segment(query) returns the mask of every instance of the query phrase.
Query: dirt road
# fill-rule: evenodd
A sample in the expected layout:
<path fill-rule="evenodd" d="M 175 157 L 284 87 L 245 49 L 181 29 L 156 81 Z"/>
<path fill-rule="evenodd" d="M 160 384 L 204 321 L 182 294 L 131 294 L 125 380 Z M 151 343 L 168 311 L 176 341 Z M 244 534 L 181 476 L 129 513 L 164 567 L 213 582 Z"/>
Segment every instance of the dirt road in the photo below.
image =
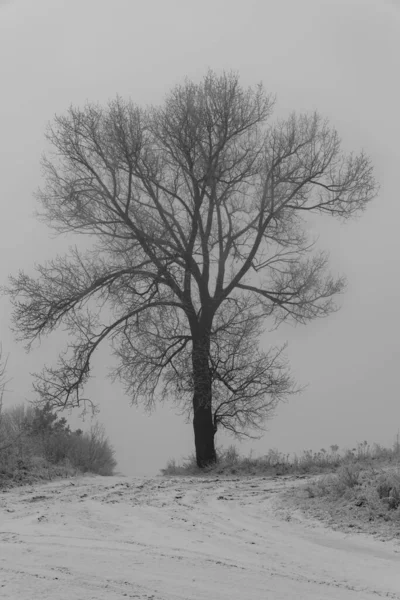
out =
<path fill-rule="evenodd" d="M 5 600 L 111 600 L 124 597 L 151 600 L 302 600 L 376 600 L 380 598 L 400 598 L 400 544 L 380 542 L 360 535 L 346 536 L 288 514 L 286 520 L 276 514 L 280 492 L 294 481 L 253 478 L 246 479 L 90 477 L 53 482 L 0 492 L 0 599 Z"/>

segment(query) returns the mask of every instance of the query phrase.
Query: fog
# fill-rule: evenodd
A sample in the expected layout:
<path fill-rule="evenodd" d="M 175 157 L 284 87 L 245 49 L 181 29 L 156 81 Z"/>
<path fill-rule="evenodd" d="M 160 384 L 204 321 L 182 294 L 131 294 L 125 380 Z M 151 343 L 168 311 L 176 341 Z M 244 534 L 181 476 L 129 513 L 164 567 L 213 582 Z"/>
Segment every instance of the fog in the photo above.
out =
<path fill-rule="evenodd" d="M 378 196 L 361 217 L 343 226 L 328 218 L 315 222 L 320 247 L 330 251 L 332 272 L 346 274 L 349 288 L 340 299 L 341 310 L 327 318 L 301 327 L 285 326 L 264 336 L 263 344 L 288 341 L 288 354 L 297 382 L 309 385 L 303 394 L 280 406 L 262 439 L 240 444 L 240 451 L 264 454 L 272 447 L 288 453 L 337 445 L 350 448 L 364 440 L 390 445 L 400 426 L 400 404 L 396 374 L 400 358 L 398 305 L 400 300 L 399 263 L 400 252 L 398 184 L 397 177 L 400 161 L 398 110 L 400 98 L 400 2 L 390 1 L 251 0 L 247 2 L 217 0 L 133 2 L 129 0 L 0 0 L 0 196 L 2 204 L 0 286 L 21 268 L 32 275 L 34 265 L 63 252 L 76 240 L 66 236 L 57 237 L 33 217 L 38 207 L 32 194 L 41 182 L 40 156 L 45 149 L 44 130 L 55 114 L 62 114 L 70 104 L 81 106 L 87 101 L 104 103 L 118 95 L 143 105 L 160 103 L 170 88 L 187 76 L 199 82 L 209 68 L 239 71 L 243 85 L 254 85 L 261 81 L 277 98 L 275 117 L 285 117 L 292 111 L 318 111 L 338 129 L 345 150 L 358 152 L 362 149 L 371 156 L 381 188 Z M 194 451 L 192 426 L 166 403 L 147 416 L 142 408 L 132 407 L 119 384 L 113 384 L 105 377 L 112 357 L 105 346 L 96 356 L 92 379 L 85 392 L 99 404 L 99 416 L 116 451 L 120 471 L 129 474 L 154 474 L 172 457 L 178 459 Z M 53 362 L 66 341 L 63 332 L 55 333 L 27 354 L 10 331 L 11 307 L 8 298 L 1 297 L 1 339 L 4 352 L 9 355 L 8 374 L 11 379 L 5 399 L 6 408 L 31 399 L 32 373 Z M 77 410 L 68 416 L 73 426 L 82 427 Z M 217 444 L 226 446 L 235 440 L 218 433 Z M 89 416 L 82 426 L 90 427 Z"/>

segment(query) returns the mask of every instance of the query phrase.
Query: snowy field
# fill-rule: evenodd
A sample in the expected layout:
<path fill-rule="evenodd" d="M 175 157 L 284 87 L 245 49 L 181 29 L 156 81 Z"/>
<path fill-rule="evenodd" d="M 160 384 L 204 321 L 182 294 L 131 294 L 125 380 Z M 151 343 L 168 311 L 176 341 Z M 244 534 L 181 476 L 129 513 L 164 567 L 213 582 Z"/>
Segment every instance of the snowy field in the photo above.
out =
<path fill-rule="evenodd" d="M 0 600 L 111 600 L 124 597 L 148 600 L 314 600 L 376 600 L 380 598 L 400 598 L 400 543 L 378 541 L 362 535 L 349 535 L 331 531 L 318 524 L 281 510 L 279 492 L 297 482 L 293 479 L 239 478 L 136 478 L 119 476 L 107 478 L 92 476 L 0 491 Z"/>

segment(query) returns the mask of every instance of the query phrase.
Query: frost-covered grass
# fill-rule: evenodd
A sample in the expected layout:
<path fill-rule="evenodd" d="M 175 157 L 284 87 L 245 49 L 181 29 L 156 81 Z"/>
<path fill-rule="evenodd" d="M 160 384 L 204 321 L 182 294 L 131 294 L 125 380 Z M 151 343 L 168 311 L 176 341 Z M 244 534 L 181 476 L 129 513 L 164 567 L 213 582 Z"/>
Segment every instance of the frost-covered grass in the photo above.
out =
<path fill-rule="evenodd" d="M 343 530 L 352 529 L 375 535 L 385 539 L 400 538 L 400 459 L 389 462 L 381 462 L 377 464 L 357 461 L 341 465 L 335 473 L 325 474 L 310 480 L 286 493 L 282 500 L 284 504 L 303 511 L 307 515 L 329 523 L 332 527 Z"/>
<path fill-rule="evenodd" d="M 316 474 L 326 472 L 333 472 L 346 465 L 353 464 L 364 465 L 395 464 L 400 463 L 400 438 L 398 434 L 392 448 L 385 448 L 378 444 L 369 445 L 367 441 L 357 444 L 355 448 L 340 451 L 338 445 L 332 445 L 328 451 L 323 448 L 316 453 L 306 449 L 300 456 L 285 454 L 273 449 L 263 456 L 258 457 L 248 456 L 241 456 L 235 446 L 217 450 L 217 465 L 204 469 L 198 469 L 194 453 L 179 464 L 173 459 L 169 460 L 165 468 L 161 469 L 162 475 L 189 475 L 214 473 L 219 474 L 264 475 L 303 474 Z"/>

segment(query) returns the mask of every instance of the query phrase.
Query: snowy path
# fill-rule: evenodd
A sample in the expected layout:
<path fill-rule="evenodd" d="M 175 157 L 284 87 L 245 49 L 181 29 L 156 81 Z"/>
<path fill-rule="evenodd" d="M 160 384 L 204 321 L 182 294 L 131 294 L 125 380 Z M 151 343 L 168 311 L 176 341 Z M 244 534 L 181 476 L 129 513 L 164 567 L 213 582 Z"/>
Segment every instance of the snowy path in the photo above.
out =
<path fill-rule="evenodd" d="M 302 600 L 377 600 L 381 598 L 400 598 L 400 545 L 380 542 L 360 535 L 347 536 L 297 519 L 278 520 L 273 510 L 279 500 L 279 491 L 294 481 L 257 478 L 237 479 L 189 479 L 167 478 L 90 477 L 14 489 L 0 494 L 0 600 L 111 600 L 124 597 L 151 600 Z"/>

